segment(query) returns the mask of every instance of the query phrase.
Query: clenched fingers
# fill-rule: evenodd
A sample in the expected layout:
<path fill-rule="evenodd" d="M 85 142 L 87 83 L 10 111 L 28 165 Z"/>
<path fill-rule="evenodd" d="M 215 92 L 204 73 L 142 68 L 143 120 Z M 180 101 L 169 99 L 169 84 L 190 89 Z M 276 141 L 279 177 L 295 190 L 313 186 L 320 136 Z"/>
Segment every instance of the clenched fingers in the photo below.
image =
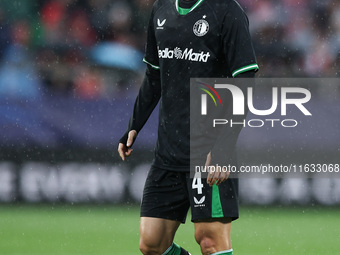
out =
<path fill-rule="evenodd" d="M 119 143 L 118 148 L 118 152 L 122 160 L 125 161 L 126 157 L 129 157 L 131 154 L 133 150 L 134 149 L 129 148 L 125 145 L 123 143 Z"/>
<path fill-rule="evenodd" d="M 220 185 L 222 183 L 227 180 L 230 174 L 230 172 L 228 171 L 220 171 L 222 170 L 216 167 L 210 166 L 208 175 L 207 180 L 207 184 L 209 184 L 211 186 L 215 184 L 216 181 L 216 185 Z"/>

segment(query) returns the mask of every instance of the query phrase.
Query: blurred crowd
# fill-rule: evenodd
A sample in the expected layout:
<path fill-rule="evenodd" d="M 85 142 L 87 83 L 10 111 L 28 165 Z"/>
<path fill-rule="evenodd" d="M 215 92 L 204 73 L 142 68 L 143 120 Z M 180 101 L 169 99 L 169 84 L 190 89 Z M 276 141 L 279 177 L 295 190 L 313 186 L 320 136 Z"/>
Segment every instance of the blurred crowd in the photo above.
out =
<path fill-rule="evenodd" d="M 92 48 L 104 42 L 113 42 L 130 46 L 143 52 L 146 33 L 145 32 L 149 14 L 153 1 L 143 0 L 118 1 L 106 0 L 54 0 L 24 1 L 0 0 L 0 94 L 30 98 L 36 98 L 41 94 L 42 90 L 54 93 L 73 95 L 83 98 L 94 99 L 100 97 L 112 97 L 119 93 L 124 93 L 125 88 L 131 87 L 132 83 L 139 83 L 134 72 L 126 72 L 122 77 L 121 70 L 105 69 L 95 63 L 89 54 Z M 114 75 L 120 77 L 115 79 Z"/>
<path fill-rule="evenodd" d="M 340 2 L 328 0 L 259 0 L 255 1 L 251 0 L 240 0 L 241 5 L 244 6 L 247 11 L 250 21 L 251 32 L 255 43 L 255 47 L 259 62 L 261 66 L 261 75 L 265 76 L 284 77 L 335 77 L 340 76 L 339 69 L 340 61 Z"/>
<path fill-rule="evenodd" d="M 122 44 L 141 52 L 144 51 L 147 23 L 154 0 L 42 0 L 30 1 L 0 0 L 0 95 L 29 98 L 37 98 L 42 93 L 63 94 L 75 96 L 86 99 L 93 99 L 105 97 L 111 98 L 137 88 L 143 75 L 143 68 L 126 72 L 113 66 L 104 67 L 95 62 L 89 54 L 94 47 L 106 42 Z M 260 68 L 259 77 L 339 77 L 340 53 L 340 2 L 325 0 L 239 0 L 249 17 L 251 32 Z"/>

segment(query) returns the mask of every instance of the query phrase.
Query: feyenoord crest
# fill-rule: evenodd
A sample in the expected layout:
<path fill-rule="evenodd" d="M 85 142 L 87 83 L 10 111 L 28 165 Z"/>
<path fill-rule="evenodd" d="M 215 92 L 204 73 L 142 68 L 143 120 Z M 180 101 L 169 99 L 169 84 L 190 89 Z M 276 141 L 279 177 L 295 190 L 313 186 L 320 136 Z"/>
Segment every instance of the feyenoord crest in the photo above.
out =
<path fill-rule="evenodd" d="M 209 24 L 206 20 L 202 19 L 199 20 L 195 23 L 193 27 L 193 31 L 195 35 L 200 37 L 205 35 L 209 30 Z"/>

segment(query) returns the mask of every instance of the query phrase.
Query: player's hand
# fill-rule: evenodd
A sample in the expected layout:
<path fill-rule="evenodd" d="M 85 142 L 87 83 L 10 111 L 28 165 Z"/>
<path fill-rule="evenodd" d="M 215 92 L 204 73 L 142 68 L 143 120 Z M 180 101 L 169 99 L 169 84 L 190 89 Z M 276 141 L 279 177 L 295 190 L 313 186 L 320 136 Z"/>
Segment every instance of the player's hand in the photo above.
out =
<path fill-rule="evenodd" d="M 213 186 L 216 181 L 216 185 L 220 185 L 223 182 L 227 180 L 230 174 L 230 172 L 229 171 L 223 172 L 225 171 L 217 171 L 217 169 L 214 170 L 216 171 L 212 171 L 208 173 L 207 182 L 210 186 Z M 211 162 L 211 152 L 208 153 L 205 165 L 206 167 L 210 166 Z"/>
<path fill-rule="evenodd" d="M 125 158 L 130 156 L 131 155 L 133 150 L 131 147 L 133 144 L 137 135 L 137 131 L 135 130 L 131 130 L 128 135 L 128 139 L 126 145 L 122 143 L 119 143 L 118 148 L 118 152 L 122 160 L 125 161 Z"/>

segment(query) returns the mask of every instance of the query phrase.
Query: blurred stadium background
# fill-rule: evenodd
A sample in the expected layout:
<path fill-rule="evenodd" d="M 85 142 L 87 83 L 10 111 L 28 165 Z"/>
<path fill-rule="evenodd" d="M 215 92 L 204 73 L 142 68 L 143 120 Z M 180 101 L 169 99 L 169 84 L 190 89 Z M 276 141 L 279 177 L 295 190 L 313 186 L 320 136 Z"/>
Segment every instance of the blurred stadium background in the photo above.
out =
<path fill-rule="evenodd" d="M 138 206 L 156 138 L 157 114 L 153 114 L 135 144 L 134 156 L 122 165 L 116 153 L 117 141 L 124 132 L 145 68 L 141 61 L 146 37 L 146 27 L 153 0 L 42 0 L 30 1 L 0 0 L 0 254 L 124 254 L 138 254 Z M 268 178 L 240 180 L 241 220 L 234 223 L 233 242 L 236 254 L 340 254 L 338 250 L 339 231 L 340 179 L 334 178 L 306 178 L 276 179 Z M 249 17 L 252 36 L 260 68 L 259 77 L 322 77 L 335 78 L 339 77 L 340 51 L 340 2 L 324 0 L 239 0 Z M 318 130 L 323 132 L 309 134 L 317 139 L 305 141 L 305 130 L 299 129 L 293 134 L 282 134 L 282 129 L 247 131 L 242 134 L 239 144 L 242 158 L 255 162 L 260 157 L 270 163 L 275 163 L 277 152 L 291 153 L 279 161 L 299 163 L 325 157 L 339 164 L 339 100 L 333 109 L 319 113 L 323 118 Z M 184 224 L 177 236 L 177 242 L 188 248 L 194 254 L 199 254 L 199 248 L 194 242 L 192 224 Z M 326 94 L 331 91 L 317 89 L 317 93 Z M 329 124 L 330 119 L 336 121 L 334 125 Z"/>

